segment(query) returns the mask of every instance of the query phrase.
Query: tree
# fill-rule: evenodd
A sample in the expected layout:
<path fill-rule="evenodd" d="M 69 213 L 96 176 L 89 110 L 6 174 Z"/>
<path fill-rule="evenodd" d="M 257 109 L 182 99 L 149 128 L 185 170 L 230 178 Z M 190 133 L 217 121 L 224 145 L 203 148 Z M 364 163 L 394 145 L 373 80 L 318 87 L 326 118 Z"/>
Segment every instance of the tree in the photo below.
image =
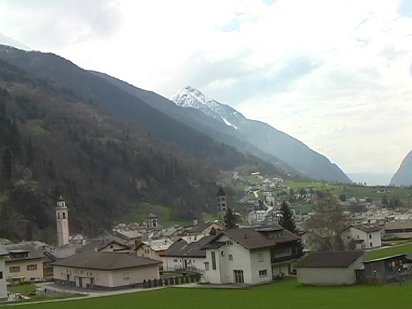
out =
<path fill-rule="evenodd" d="M 237 219 L 236 215 L 235 215 L 230 207 L 228 207 L 225 214 L 224 219 L 225 225 L 228 230 L 237 228 Z"/>
<path fill-rule="evenodd" d="M 279 224 L 284 228 L 289 231 L 295 234 L 299 232 L 297 229 L 293 216 L 293 214 L 287 202 L 283 201 L 281 205 L 281 219 L 279 220 Z"/>
<path fill-rule="evenodd" d="M 321 200 L 315 213 L 311 218 L 306 221 L 305 225 L 306 231 L 312 233 L 317 244 L 318 249 L 323 251 L 332 250 L 344 250 L 343 242 L 340 236 L 341 231 L 349 225 L 349 218 L 344 213 L 344 204 L 337 198 L 328 193 Z"/>
<path fill-rule="evenodd" d="M 293 217 L 293 214 L 287 202 L 283 201 L 281 205 L 281 218 L 279 222 L 280 225 L 287 230 L 293 233 L 298 235 L 299 234 L 299 230 L 297 229 L 296 224 Z M 297 247 L 298 251 L 298 253 L 302 253 L 303 251 L 303 246 L 301 242 L 299 242 Z"/>

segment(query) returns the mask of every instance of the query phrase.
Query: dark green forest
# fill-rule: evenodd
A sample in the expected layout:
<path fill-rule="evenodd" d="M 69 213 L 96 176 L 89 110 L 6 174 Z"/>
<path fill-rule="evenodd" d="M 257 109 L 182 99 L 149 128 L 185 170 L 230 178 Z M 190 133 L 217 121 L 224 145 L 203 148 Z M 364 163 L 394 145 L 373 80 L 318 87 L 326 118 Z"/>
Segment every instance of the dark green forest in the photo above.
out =
<path fill-rule="evenodd" d="M 104 113 L 92 102 L 83 100 L 67 91 L 55 88 L 45 81 L 36 80 L 28 74 L 4 62 L 0 62 L 0 154 L 1 158 L 0 178 L 0 236 L 14 240 L 27 239 L 37 239 L 54 242 L 55 228 L 54 213 L 55 201 L 62 193 L 70 209 L 72 231 L 95 235 L 110 227 L 115 218 L 124 216 L 140 202 L 160 203 L 172 207 L 176 218 L 190 219 L 198 213 L 214 207 L 216 169 L 204 166 L 195 159 L 178 150 L 175 146 L 158 143 L 136 125 L 124 122 Z"/>

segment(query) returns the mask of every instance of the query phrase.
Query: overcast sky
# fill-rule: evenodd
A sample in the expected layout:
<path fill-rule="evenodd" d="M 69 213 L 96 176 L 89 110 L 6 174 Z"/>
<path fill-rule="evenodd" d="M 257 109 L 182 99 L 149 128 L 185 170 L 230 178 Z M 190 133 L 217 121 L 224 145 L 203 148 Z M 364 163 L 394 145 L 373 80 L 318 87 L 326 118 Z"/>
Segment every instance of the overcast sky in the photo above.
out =
<path fill-rule="evenodd" d="M 232 106 L 249 118 L 261 120 L 299 139 L 335 162 L 346 172 L 395 172 L 404 157 L 412 148 L 412 0 L 399 1 L 395 0 L 280 0 L 274 1 L 178 0 L 122 1 L 100 0 L 1 0 L 0 5 L 0 32 L 36 50 L 57 53 L 84 68 L 101 71 L 127 81 L 138 87 L 151 90 L 168 97 L 186 85 L 191 85 L 207 95 Z"/>

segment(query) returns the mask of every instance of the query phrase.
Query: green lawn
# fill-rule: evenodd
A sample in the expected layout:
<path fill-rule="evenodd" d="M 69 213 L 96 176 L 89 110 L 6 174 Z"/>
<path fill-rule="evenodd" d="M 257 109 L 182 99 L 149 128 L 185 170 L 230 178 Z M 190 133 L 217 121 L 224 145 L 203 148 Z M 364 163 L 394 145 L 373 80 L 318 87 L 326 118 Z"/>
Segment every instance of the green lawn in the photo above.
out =
<path fill-rule="evenodd" d="M 334 287 L 302 287 L 294 280 L 289 280 L 284 282 L 246 289 L 205 289 L 183 288 L 168 288 L 137 293 L 98 298 L 64 301 L 56 303 L 32 304 L 23 305 L 17 308 L 57 308 L 61 309 L 70 308 L 83 309 L 96 308 L 103 309 L 120 308 L 124 309 L 133 308 L 209 308 L 309 308 L 332 308 L 336 309 L 343 308 L 360 308 L 364 309 L 391 308 L 395 305 L 399 307 L 409 308 L 412 301 L 412 283 L 406 283 L 402 285 Z"/>
<path fill-rule="evenodd" d="M 164 226 L 170 226 L 176 224 L 184 225 L 188 223 L 181 220 L 176 219 L 173 213 L 172 208 L 163 205 L 146 203 L 141 203 L 137 205 L 133 211 L 122 218 L 118 220 L 117 219 L 118 223 L 129 223 L 136 222 L 140 224 L 145 221 L 149 213 L 153 213 L 159 217 L 159 223 Z"/>
<path fill-rule="evenodd" d="M 395 255 L 400 254 L 408 253 L 412 253 L 412 243 L 407 243 L 407 244 L 381 249 L 374 250 L 369 252 L 368 254 L 368 258 L 372 260 Z"/>

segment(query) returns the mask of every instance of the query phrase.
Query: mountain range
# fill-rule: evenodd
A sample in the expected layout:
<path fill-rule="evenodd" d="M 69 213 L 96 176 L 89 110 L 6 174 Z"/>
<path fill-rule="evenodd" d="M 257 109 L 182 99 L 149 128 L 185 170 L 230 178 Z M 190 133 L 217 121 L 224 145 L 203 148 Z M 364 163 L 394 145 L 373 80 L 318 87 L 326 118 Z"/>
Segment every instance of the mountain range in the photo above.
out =
<path fill-rule="evenodd" d="M 221 124 L 233 136 L 240 140 L 241 144 L 236 145 L 238 149 L 242 149 L 243 143 L 248 143 L 255 149 L 254 153 L 263 159 L 266 158 L 260 154 L 277 158 L 279 165 L 286 164 L 294 169 L 298 174 L 311 179 L 328 181 L 333 182 L 348 183 L 352 182 L 337 165 L 332 163 L 324 156 L 314 151 L 300 141 L 278 130 L 263 122 L 248 119 L 236 110 L 229 106 L 207 97 L 200 91 L 189 86 L 186 87 L 174 95 L 171 99 L 176 105 L 191 109 L 195 109 L 200 111 L 206 115 L 209 119 L 213 119 Z"/>
<path fill-rule="evenodd" d="M 403 160 L 399 168 L 392 178 L 391 181 L 391 185 L 400 186 L 412 186 L 412 152 L 411 150 Z"/>
<path fill-rule="evenodd" d="M 261 122 L 247 119 L 239 112 L 228 106 L 207 98 L 198 90 L 187 87 L 173 97 L 174 102 L 155 93 L 141 89 L 103 73 L 88 71 L 63 58 L 53 54 L 22 50 L 0 44 L 0 154 L 3 164 L 0 174 L 0 233 L 13 239 L 31 238 L 46 239 L 52 235 L 54 201 L 59 193 L 64 193 L 75 217 L 72 222 L 75 230 L 93 234 L 109 226 L 115 220 L 133 211 L 140 202 L 158 203 L 169 206 L 176 218 L 190 219 L 204 211 L 214 212 L 214 197 L 219 170 L 232 170 L 240 166 L 250 166 L 284 177 L 312 178 L 338 182 L 350 182 L 343 172 L 323 156 L 313 151 L 299 141 Z"/>

